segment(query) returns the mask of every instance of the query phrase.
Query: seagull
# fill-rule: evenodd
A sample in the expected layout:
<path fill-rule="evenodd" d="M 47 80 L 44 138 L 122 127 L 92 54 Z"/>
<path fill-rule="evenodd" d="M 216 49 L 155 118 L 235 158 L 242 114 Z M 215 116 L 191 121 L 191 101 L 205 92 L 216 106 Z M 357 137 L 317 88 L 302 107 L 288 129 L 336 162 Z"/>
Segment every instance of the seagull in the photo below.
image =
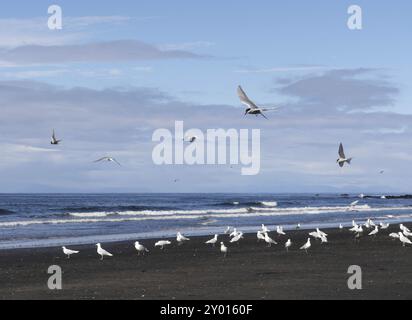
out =
<path fill-rule="evenodd" d="M 165 249 L 164 248 L 164 246 L 172 244 L 171 243 L 171 242 L 167 240 L 161 240 L 155 243 L 155 247 L 160 247 L 161 250 Z"/>
<path fill-rule="evenodd" d="M 307 241 L 300 249 L 301 250 L 305 250 L 306 254 L 307 253 L 309 252 L 307 251 L 311 246 L 311 241 L 309 237 Z"/>
<path fill-rule="evenodd" d="M 412 233 L 406 230 L 404 230 L 403 233 L 406 237 L 412 237 Z"/>
<path fill-rule="evenodd" d="M 187 138 L 183 140 L 186 141 L 190 143 L 196 142 L 195 141 L 199 138 L 196 136 L 188 136 L 190 137 L 185 137 Z"/>
<path fill-rule="evenodd" d="M 264 233 L 264 238 L 265 242 L 269 245 L 267 246 L 270 247 L 273 245 L 271 244 L 275 244 L 276 246 L 277 242 L 270 238 L 268 234 L 269 233 Z"/>
<path fill-rule="evenodd" d="M 224 255 L 224 257 L 225 259 L 228 253 L 228 249 L 224 244 L 223 242 L 219 243 L 221 244 L 220 250 Z"/>
<path fill-rule="evenodd" d="M 146 247 L 139 243 L 139 241 L 136 241 L 135 243 L 135 247 L 138 252 L 138 254 L 139 256 L 142 251 L 143 255 L 145 255 L 145 252 L 149 252 L 149 251 Z"/>
<path fill-rule="evenodd" d="M 277 234 L 280 236 L 285 235 L 287 234 L 283 231 L 283 227 L 279 226 L 277 226 Z"/>
<path fill-rule="evenodd" d="M 224 232 L 226 234 L 227 234 L 231 231 L 231 227 L 229 225 Z"/>
<path fill-rule="evenodd" d="M 268 119 L 264 114 L 263 112 L 276 110 L 279 108 L 262 108 L 258 107 L 255 103 L 251 101 L 243 90 L 241 86 L 238 86 L 237 92 L 240 99 L 242 103 L 243 104 L 247 106 L 247 108 L 245 111 L 245 116 L 248 115 L 257 115 L 255 116 L 261 115 L 265 118 Z"/>
<path fill-rule="evenodd" d="M 291 239 L 288 239 L 288 240 L 285 244 L 286 251 L 288 252 L 290 247 L 292 246 L 292 244 Z"/>
<path fill-rule="evenodd" d="M 103 260 L 104 256 L 107 256 L 112 257 L 113 255 L 107 251 L 102 248 L 100 243 L 98 243 L 96 244 L 97 248 L 97 253 L 101 256 L 101 260 Z"/>
<path fill-rule="evenodd" d="M 400 229 L 403 233 L 405 231 L 410 232 L 410 231 L 407 227 L 402 224 L 400 224 Z"/>
<path fill-rule="evenodd" d="M 297 230 L 301 229 L 301 225 L 299 222 L 296 226 L 296 230 Z"/>
<path fill-rule="evenodd" d="M 239 233 L 235 227 L 233 230 L 233 232 L 228 236 L 230 237 L 233 238 L 231 237 L 236 237 Z"/>
<path fill-rule="evenodd" d="M 352 202 L 349 206 L 347 210 L 350 211 L 355 211 L 355 207 L 356 207 L 360 200 L 355 200 L 357 201 Z"/>
<path fill-rule="evenodd" d="M 398 233 L 392 233 L 388 236 L 394 239 L 399 239 L 400 237 Z"/>
<path fill-rule="evenodd" d="M 341 223 L 339 226 L 340 231 L 341 230 L 343 230 L 343 225 Z"/>
<path fill-rule="evenodd" d="M 384 174 L 384 172 L 386 171 L 382 170 L 381 169 L 380 174 Z"/>
<path fill-rule="evenodd" d="M 340 143 L 338 154 L 339 154 L 339 159 L 338 157 L 337 162 L 341 168 L 342 167 L 343 167 L 345 163 L 350 164 L 351 164 L 352 158 L 346 158 L 344 151 L 343 145 L 344 144 Z"/>
<path fill-rule="evenodd" d="M 264 232 L 259 230 L 257 233 L 257 237 L 259 243 L 260 240 L 262 240 L 264 241 L 265 239 Z"/>
<path fill-rule="evenodd" d="M 118 164 L 120 167 L 121 165 L 115 158 L 111 157 L 103 157 L 99 159 L 93 162 L 95 163 L 105 161 L 112 162 Z"/>
<path fill-rule="evenodd" d="M 401 242 L 402 242 L 404 247 L 405 247 L 406 244 L 412 244 L 411 240 L 409 238 L 405 237 L 403 233 L 401 232 L 397 233 L 399 234 L 399 238 Z"/>
<path fill-rule="evenodd" d="M 243 234 L 244 233 L 240 232 L 230 240 L 230 243 L 237 243 L 241 240 L 239 239 L 243 239 Z"/>
<path fill-rule="evenodd" d="M 189 241 L 190 239 L 184 236 L 179 232 L 178 231 L 176 238 L 177 242 L 180 244 L 181 244 L 186 241 Z"/>
<path fill-rule="evenodd" d="M 263 223 L 262 226 L 262 232 L 265 233 L 270 232 L 269 228 L 267 228 Z"/>
<path fill-rule="evenodd" d="M 205 242 L 207 244 L 212 244 L 213 246 L 214 247 L 215 247 L 215 243 L 216 245 L 218 239 L 218 235 L 216 233 L 213 238 Z"/>
<path fill-rule="evenodd" d="M 79 251 L 76 251 L 68 249 L 64 246 L 62 247 L 63 251 L 63 252 L 66 256 L 67 254 L 67 259 L 70 259 L 70 255 L 79 253 Z"/>
<path fill-rule="evenodd" d="M 57 145 L 63 140 L 58 140 L 56 137 L 54 129 L 53 128 L 53 133 L 51 138 L 51 142 L 49 142 L 53 145 Z"/>
<path fill-rule="evenodd" d="M 367 235 L 371 236 L 375 236 L 376 238 L 377 233 L 378 235 L 379 229 L 376 225 L 375 228 L 375 229 Z"/>
<path fill-rule="evenodd" d="M 390 224 L 388 223 L 380 223 L 380 226 L 382 230 L 385 230 L 389 228 Z"/>

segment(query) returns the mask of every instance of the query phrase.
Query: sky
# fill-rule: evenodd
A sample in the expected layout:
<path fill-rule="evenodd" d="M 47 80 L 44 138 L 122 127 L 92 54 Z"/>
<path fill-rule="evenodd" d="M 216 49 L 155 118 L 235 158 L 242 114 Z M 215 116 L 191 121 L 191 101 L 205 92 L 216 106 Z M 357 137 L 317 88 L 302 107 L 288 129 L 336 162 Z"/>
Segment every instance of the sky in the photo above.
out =
<path fill-rule="evenodd" d="M 17 0 L 2 6 L 0 14 L 0 172 L 0 192 L 235 192 L 255 193 L 304 192 L 363 192 L 408 193 L 412 187 L 412 174 L 409 164 L 412 159 L 411 127 L 412 123 L 411 21 L 412 3 L 404 1 L 331 1 L 325 0 L 303 1 L 189 1 L 185 0 L 161 1 L 42 1 Z M 173 129 L 175 120 L 183 120 L 186 129 L 261 129 L 261 170 L 257 176 L 242 176 L 237 166 L 156 166 L 152 159 L 152 133 L 159 128 Z M 269 119 L 243 116 L 244 109 L 235 93 L 239 84 L 257 104 L 280 106 L 278 112 L 268 114 Z M 47 28 L 48 7 L 55 3 L 62 8 L 63 24 L 61 31 Z M 354 3 L 362 8 L 362 30 L 351 30 L 347 27 L 348 7 Z M 344 143 L 347 155 L 354 158 L 352 165 L 341 170 L 336 163 L 339 142 Z M 122 162 L 122 167 L 92 161 L 109 154 Z M 49 141 L 53 128 L 64 141 L 58 146 L 51 146 Z"/>

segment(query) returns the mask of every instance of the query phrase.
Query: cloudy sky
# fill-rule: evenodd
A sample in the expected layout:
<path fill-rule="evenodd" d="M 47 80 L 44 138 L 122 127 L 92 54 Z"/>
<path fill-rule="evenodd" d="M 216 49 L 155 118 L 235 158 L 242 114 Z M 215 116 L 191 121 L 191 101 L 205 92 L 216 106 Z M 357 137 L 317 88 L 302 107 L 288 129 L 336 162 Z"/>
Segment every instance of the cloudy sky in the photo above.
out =
<path fill-rule="evenodd" d="M 49 30 L 47 26 L 49 1 L 30 1 L 17 0 L 2 6 L 0 13 L 0 192 L 361 192 L 410 192 L 412 185 L 412 131 L 411 19 L 412 3 L 404 1 L 354 1 L 363 8 L 363 31 L 352 31 L 347 28 L 347 8 L 355 2 L 322 0 L 306 1 L 193 1 L 185 0 L 163 1 L 86 1 L 81 4 L 73 1 L 54 1 L 63 9 L 63 30 Z M 152 133 L 159 128 L 173 128 L 175 120 L 183 120 L 186 128 L 211 129 L 215 128 L 260 129 L 262 135 L 260 175 L 243 177 L 238 166 L 155 166 L 152 160 Z M 259 104 L 281 106 L 280 111 L 268 115 L 270 119 L 243 117 L 243 109 L 235 93 L 238 84 Z M 352 166 L 342 170 L 336 164 L 338 144 L 343 141 L 348 155 L 355 157 Z M 111 154 L 124 165 L 94 164 L 93 160 Z M 49 139 L 53 127 L 64 141 L 59 147 L 51 147 Z"/>

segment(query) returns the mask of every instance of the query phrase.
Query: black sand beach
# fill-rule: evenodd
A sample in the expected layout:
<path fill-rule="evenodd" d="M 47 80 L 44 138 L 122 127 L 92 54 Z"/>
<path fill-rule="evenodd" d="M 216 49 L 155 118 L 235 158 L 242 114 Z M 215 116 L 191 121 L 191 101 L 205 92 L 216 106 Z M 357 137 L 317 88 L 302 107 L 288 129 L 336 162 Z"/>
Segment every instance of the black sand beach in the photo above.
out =
<path fill-rule="evenodd" d="M 178 247 L 175 243 L 163 251 L 153 248 L 154 240 L 142 241 L 150 250 L 148 256 L 138 257 L 132 242 L 103 244 L 104 248 L 113 253 L 114 257 L 100 261 L 94 245 L 70 246 L 82 252 L 69 260 L 65 258 L 60 248 L 25 249 L 0 251 L 0 299 L 191 299 L 250 299 L 254 300 L 267 299 L 412 299 L 412 247 L 403 247 L 398 240 L 394 241 L 388 237 L 389 232 L 398 231 L 398 226 L 381 232 L 376 239 L 364 236 L 359 243 L 355 243 L 349 231 L 327 230 L 330 244 L 322 245 L 314 241 L 308 255 L 298 249 L 308 238 L 308 231 L 287 232 L 295 245 L 287 254 L 282 246 L 287 239 L 278 239 L 279 245 L 267 248 L 265 243 L 257 243 L 255 235 L 247 235 L 240 245 L 230 245 L 230 255 L 224 260 L 217 245 L 214 249 L 203 243 L 211 237 L 192 238 L 188 243 Z M 363 290 L 351 291 L 347 285 L 348 276 L 347 271 L 350 265 L 360 265 L 363 272 Z M 49 265 L 59 265 L 63 271 L 63 290 L 50 291 L 47 287 Z M 220 236 L 226 244 L 228 236 Z"/>

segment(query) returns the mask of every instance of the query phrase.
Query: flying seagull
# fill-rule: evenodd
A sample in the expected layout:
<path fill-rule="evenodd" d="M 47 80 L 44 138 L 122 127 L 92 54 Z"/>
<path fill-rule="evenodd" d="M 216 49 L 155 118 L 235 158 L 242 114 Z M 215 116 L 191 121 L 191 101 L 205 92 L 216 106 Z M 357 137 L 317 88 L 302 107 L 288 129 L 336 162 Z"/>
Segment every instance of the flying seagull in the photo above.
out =
<path fill-rule="evenodd" d="M 115 158 L 111 157 L 103 157 L 99 159 L 93 162 L 95 163 L 105 161 L 112 162 L 118 164 L 120 167 L 121 165 Z"/>
<path fill-rule="evenodd" d="M 338 151 L 339 157 L 337 160 L 337 164 L 338 163 L 340 167 L 343 167 L 345 163 L 351 164 L 352 158 L 346 158 L 344 151 L 343 144 L 341 143 L 339 147 L 339 153 Z"/>
<path fill-rule="evenodd" d="M 265 118 L 268 119 L 264 114 L 263 112 L 276 110 L 279 108 L 264 108 L 258 107 L 255 103 L 251 101 L 243 90 L 241 86 L 238 86 L 237 92 L 241 103 L 247 106 L 247 108 L 245 111 L 245 116 L 248 115 L 257 115 L 255 116 L 261 115 Z"/>
<path fill-rule="evenodd" d="M 55 131 L 53 128 L 53 133 L 51 138 L 51 142 L 49 142 L 53 145 L 57 145 L 63 140 L 59 140 L 56 138 Z"/>

